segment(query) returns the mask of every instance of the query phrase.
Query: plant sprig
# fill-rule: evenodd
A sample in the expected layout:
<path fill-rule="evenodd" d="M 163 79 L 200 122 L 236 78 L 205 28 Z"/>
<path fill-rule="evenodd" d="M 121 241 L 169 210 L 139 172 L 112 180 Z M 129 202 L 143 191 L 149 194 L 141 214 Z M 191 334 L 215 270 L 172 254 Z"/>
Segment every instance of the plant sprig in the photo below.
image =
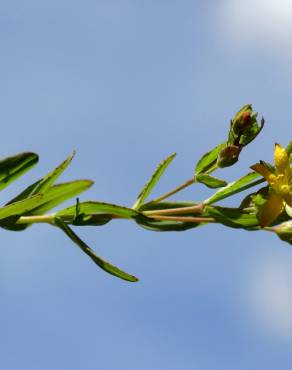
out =
<path fill-rule="evenodd" d="M 153 189 L 176 155 L 175 153 L 163 160 L 143 187 L 132 207 L 128 207 L 94 200 L 80 201 L 77 197 L 93 185 L 93 181 L 85 179 L 62 183 L 55 183 L 71 162 L 75 152 L 51 172 L 29 186 L 0 209 L 0 227 L 12 231 L 22 231 L 36 223 L 45 223 L 58 228 L 68 237 L 101 268 L 110 274 L 130 282 L 139 281 L 136 277 L 103 260 L 73 231 L 72 226 L 102 226 L 114 219 L 124 219 L 135 222 L 138 226 L 154 231 L 182 231 L 214 223 L 220 224 L 228 227 L 249 230 L 265 230 L 275 233 L 283 240 L 292 244 L 292 172 L 291 163 L 292 141 L 280 154 L 285 157 L 286 168 L 275 158 L 276 166 L 269 165 L 262 161 L 252 167 L 258 171 L 250 172 L 230 183 L 211 174 L 218 169 L 234 165 L 239 159 L 241 151 L 260 133 L 264 125 L 264 120 L 257 122 L 257 115 L 250 104 L 243 107 L 231 121 L 226 141 L 203 155 L 196 164 L 194 173 L 191 178 L 156 198 L 146 202 Z M 2 190 L 34 166 L 38 161 L 38 154 L 27 152 L 0 160 L 0 190 Z M 211 189 L 217 189 L 207 200 L 189 202 L 181 201 L 167 201 L 168 198 L 197 183 L 201 183 Z M 229 197 L 260 185 L 266 181 L 269 182 L 265 186 L 247 195 L 238 207 L 225 207 L 216 203 Z M 278 204 L 282 203 L 282 208 L 277 215 L 269 215 L 270 223 L 263 226 L 263 208 L 272 213 L 268 203 L 277 196 Z M 77 199 L 73 205 L 52 213 L 47 213 L 71 198 Z M 278 179 L 277 188 L 270 177 L 265 176 L 265 168 Z M 281 176 L 285 176 L 285 189 L 280 187 Z M 280 165 L 284 168 L 279 174 Z"/>

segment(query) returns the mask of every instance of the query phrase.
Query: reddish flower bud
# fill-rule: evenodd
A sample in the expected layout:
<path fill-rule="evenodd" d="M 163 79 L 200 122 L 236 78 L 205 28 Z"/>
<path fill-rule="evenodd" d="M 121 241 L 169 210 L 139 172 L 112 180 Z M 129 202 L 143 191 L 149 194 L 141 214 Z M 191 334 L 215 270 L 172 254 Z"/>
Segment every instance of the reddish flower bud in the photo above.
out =
<path fill-rule="evenodd" d="M 227 146 L 221 150 L 217 159 L 217 163 L 218 167 L 222 167 L 221 168 L 230 166 L 237 162 L 241 151 L 241 147 L 233 145 L 229 145 Z"/>

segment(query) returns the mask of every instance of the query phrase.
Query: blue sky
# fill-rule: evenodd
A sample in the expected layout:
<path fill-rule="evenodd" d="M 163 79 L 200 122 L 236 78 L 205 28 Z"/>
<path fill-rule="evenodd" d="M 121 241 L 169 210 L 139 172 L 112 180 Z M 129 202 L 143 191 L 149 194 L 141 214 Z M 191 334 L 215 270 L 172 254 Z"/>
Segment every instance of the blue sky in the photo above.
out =
<path fill-rule="evenodd" d="M 292 6 L 288 0 L 190 1 L 185 0 L 153 1 L 54 1 L 47 2 L 10 0 L 0 5 L 0 85 L 2 141 L 0 152 L 2 157 L 26 150 L 39 152 L 40 164 L 2 194 L 3 204 L 25 186 L 49 171 L 76 148 L 78 154 L 62 179 L 92 178 L 96 185 L 80 198 L 132 205 L 140 189 L 160 160 L 175 151 L 179 154 L 153 193 L 158 195 L 192 176 L 195 163 L 204 152 L 224 140 L 230 119 L 243 104 L 252 103 L 267 121 L 264 132 L 243 153 L 239 164 L 219 174 L 231 180 L 247 172 L 248 167 L 259 159 L 271 160 L 274 141 L 286 145 L 291 139 L 292 58 L 291 29 Z M 106 369 L 173 370 L 290 369 L 292 328 L 292 250 L 272 235 L 229 230 L 215 225 L 182 233 L 153 233 L 121 221 L 99 228 L 78 229 L 79 234 L 104 257 L 140 277 L 140 283 L 129 284 L 103 273 L 60 232 L 45 225 L 37 225 L 22 233 L 1 232 L 0 266 L 1 322 L 1 345 L 0 368 L 7 370 L 53 370 Z M 178 199 L 200 200 L 210 193 L 198 185 L 183 192 Z"/>

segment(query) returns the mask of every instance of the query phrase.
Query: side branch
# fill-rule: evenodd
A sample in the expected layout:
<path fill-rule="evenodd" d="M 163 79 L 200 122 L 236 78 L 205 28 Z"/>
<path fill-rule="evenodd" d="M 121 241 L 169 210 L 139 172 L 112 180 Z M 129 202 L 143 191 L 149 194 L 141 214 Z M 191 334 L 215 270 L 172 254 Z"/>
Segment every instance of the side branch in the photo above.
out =
<path fill-rule="evenodd" d="M 168 192 L 161 196 L 155 199 L 148 203 L 158 203 L 181 191 L 182 190 L 195 183 L 196 181 L 195 175 L 194 177 L 190 179 L 181 185 Z"/>

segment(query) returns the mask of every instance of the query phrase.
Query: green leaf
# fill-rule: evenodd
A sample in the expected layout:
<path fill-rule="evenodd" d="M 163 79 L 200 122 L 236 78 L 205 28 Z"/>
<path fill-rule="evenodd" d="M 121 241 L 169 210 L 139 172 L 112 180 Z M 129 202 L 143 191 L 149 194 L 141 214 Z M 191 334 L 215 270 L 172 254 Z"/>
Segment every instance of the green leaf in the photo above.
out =
<path fill-rule="evenodd" d="M 199 174 L 208 172 L 209 173 L 216 169 L 216 164 L 218 156 L 221 150 L 224 146 L 225 145 L 224 143 L 217 146 L 213 149 L 202 156 L 200 160 L 198 162 L 196 166 L 195 172 L 196 176 Z"/>
<path fill-rule="evenodd" d="M 81 202 L 78 205 L 78 213 L 86 215 L 112 215 L 124 218 L 134 218 L 139 216 L 139 212 L 130 208 L 125 207 L 113 204 L 103 202 L 91 201 Z M 76 206 L 72 206 L 65 209 L 59 211 L 56 215 L 58 217 L 70 217 L 74 218 L 76 215 Z"/>
<path fill-rule="evenodd" d="M 123 271 L 117 267 L 105 261 L 95 254 L 95 252 L 84 242 L 74 233 L 72 229 L 63 222 L 60 218 L 56 217 L 55 220 L 55 225 L 59 227 L 76 245 L 80 247 L 81 250 L 85 253 L 102 269 L 110 274 L 130 282 L 137 282 L 138 278 Z"/>
<path fill-rule="evenodd" d="M 75 154 L 75 150 L 71 155 L 64 160 L 60 165 L 47 175 L 41 179 L 39 181 L 37 185 L 34 189 L 31 195 L 33 195 L 39 193 L 43 193 L 52 186 L 59 177 L 69 165 L 71 162 Z"/>
<path fill-rule="evenodd" d="M 151 177 L 147 183 L 145 184 L 137 198 L 136 202 L 133 206 L 134 209 L 139 209 L 149 195 L 152 190 L 159 180 L 162 175 L 165 171 L 176 155 L 176 153 L 175 153 L 168 157 L 160 163 Z"/>
<path fill-rule="evenodd" d="M 34 195 L 39 193 L 43 193 L 53 185 L 53 184 L 68 166 L 72 160 L 75 154 L 75 152 L 71 155 L 56 168 L 51 172 L 45 176 L 29 186 L 23 191 L 9 202 L 8 204 L 10 204 L 30 197 Z"/>
<path fill-rule="evenodd" d="M 242 209 L 246 208 L 253 209 L 255 210 L 253 211 L 257 211 L 259 207 L 260 207 L 265 203 L 269 193 L 269 187 L 265 186 L 256 191 L 245 196 L 241 202 L 239 208 Z"/>
<path fill-rule="evenodd" d="M 266 180 L 262 178 L 256 181 L 253 181 L 259 177 L 259 174 L 255 173 L 256 172 L 251 172 L 234 182 L 230 183 L 225 187 L 219 190 L 203 203 L 206 204 L 211 204 L 223 199 L 240 192 L 259 184 L 264 182 Z"/>
<path fill-rule="evenodd" d="M 90 180 L 75 180 L 75 181 L 57 184 L 48 189 L 45 193 L 43 197 L 42 203 L 31 211 L 28 213 L 31 215 L 39 215 L 44 213 L 54 208 L 60 204 L 76 196 L 85 191 L 93 185 L 93 182 Z"/>
<path fill-rule="evenodd" d="M 102 226 L 106 224 L 111 221 L 113 217 L 111 216 L 106 215 L 102 214 L 92 214 L 94 215 L 79 214 L 78 216 L 74 217 L 72 217 L 72 221 L 70 223 L 75 226 Z"/>
<path fill-rule="evenodd" d="M 21 216 L 15 215 L 11 216 L 10 216 L 3 219 L 0 219 L 0 227 L 5 229 L 8 230 L 18 231 L 16 225 L 16 223 L 20 217 Z M 22 231 L 22 230 L 23 229 L 19 230 Z"/>
<path fill-rule="evenodd" d="M 7 186 L 35 165 L 38 161 L 38 155 L 34 153 L 28 152 L 24 152 L 26 153 L 21 153 L 17 155 L 6 158 L 0 161 L 0 190 L 4 189 Z"/>
<path fill-rule="evenodd" d="M 149 218 L 143 217 L 139 218 L 139 217 L 134 221 L 140 226 L 148 230 L 155 231 L 161 231 L 159 232 L 168 231 L 183 231 L 201 226 L 205 224 L 205 223 L 186 222 L 170 221 L 166 220 L 168 221 L 163 220 L 163 221 L 151 219 L 149 216 Z"/>
<path fill-rule="evenodd" d="M 12 213 L 10 212 L 9 216 L 17 214 L 21 216 L 26 215 L 26 216 L 33 215 L 40 215 L 54 208 L 65 201 L 74 197 L 78 195 L 89 188 L 93 183 L 92 181 L 88 180 L 78 180 L 59 184 L 53 186 L 44 193 L 46 194 L 39 194 L 21 201 L 7 205 L 2 210 L 10 208 L 13 209 L 13 206 L 19 204 L 30 204 L 30 199 L 37 199 L 28 207 L 24 207 L 16 212 Z M 29 224 L 14 224 L 10 223 L 6 228 L 13 231 L 20 231 L 25 229 L 31 225 Z M 1 217 L 1 208 L 0 210 L 0 219 Z"/>
<path fill-rule="evenodd" d="M 279 238 L 283 241 L 288 243 L 288 244 L 292 245 L 292 233 L 283 234 L 285 233 L 281 234 L 277 234 Z"/>
<path fill-rule="evenodd" d="M 207 215 L 214 218 L 218 222 L 224 225 L 234 228 L 242 228 L 248 230 L 254 230 L 259 228 L 258 220 L 255 213 L 250 213 L 247 211 L 237 208 L 231 208 L 225 207 L 215 206 L 213 207 L 206 207 L 204 215 Z"/>
<path fill-rule="evenodd" d="M 205 185 L 210 188 L 219 188 L 227 185 L 227 182 L 223 180 L 211 176 L 203 173 L 196 175 L 196 181 Z"/>
<path fill-rule="evenodd" d="M 292 152 L 292 142 L 291 140 L 286 149 L 286 150 L 289 156 Z"/>
<path fill-rule="evenodd" d="M 42 194 L 38 194 L 38 195 L 32 197 L 12 204 L 7 205 L 1 208 L 0 209 L 0 219 L 2 219 L 13 216 L 18 215 L 20 215 L 28 212 L 40 204 L 43 200 L 43 196 Z"/>

